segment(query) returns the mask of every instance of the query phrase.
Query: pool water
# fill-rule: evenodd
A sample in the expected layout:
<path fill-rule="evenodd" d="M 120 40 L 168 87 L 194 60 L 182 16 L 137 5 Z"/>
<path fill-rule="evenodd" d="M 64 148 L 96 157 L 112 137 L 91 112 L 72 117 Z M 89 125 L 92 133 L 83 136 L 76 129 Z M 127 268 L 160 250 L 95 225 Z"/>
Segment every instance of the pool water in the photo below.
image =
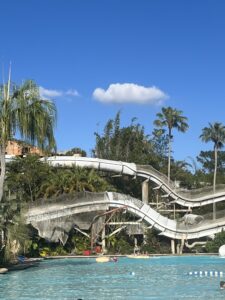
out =
<path fill-rule="evenodd" d="M 39 267 L 29 269 L 21 271 L 16 271 L 0 276 L 0 299 L 9 300 L 13 299 L 22 300 L 40 299 L 53 300 L 75 300 L 79 299 L 86 300 L 114 300 L 121 299 L 125 300 L 162 299 L 225 299 L 225 290 L 220 290 L 219 285 L 220 279 L 225 281 L 225 259 L 214 256 L 185 256 L 179 257 L 172 256 L 168 257 L 153 257 L 145 259 L 119 258 L 118 262 L 102 263 L 96 263 L 94 258 L 47 260 L 40 263 Z M 202 276 L 188 275 L 188 273 L 195 271 L 215 271 L 224 273 L 222 278 L 214 276 Z"/>

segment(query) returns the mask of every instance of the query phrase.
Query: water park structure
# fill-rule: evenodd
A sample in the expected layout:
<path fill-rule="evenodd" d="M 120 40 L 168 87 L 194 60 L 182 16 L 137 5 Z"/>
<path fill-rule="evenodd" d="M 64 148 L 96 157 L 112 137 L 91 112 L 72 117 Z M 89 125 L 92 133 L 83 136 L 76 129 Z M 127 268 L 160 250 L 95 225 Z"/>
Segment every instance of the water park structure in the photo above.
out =
<path fill-rule="evenodd" d="M 55 167 L 70 167 L 75 166 L 83 168 L 90 168 L 106 172 L 110 172 L 122 175 L 128 175 L 132 179 L 139 177 L 143 178 L 142 187 L 142 200 L 136 199 L 130 196 L 113 192 L 97 193 L 81 193 L 68 201 L 49 203 L 37 203 L 30 207 L 27 214 L 27 223 L 30 223 L 38 229 L 40 236 L 50 238 L 58 238 L 56 232 L 60 233 L 62 242 L 64 238 L 64 232 L 69 230 L 74 224 L 73 216 L 76 216 L 76 222 L 82 223 L 82 220 L 79 221 L 79 214 L 91 212 L 104 211 L 115 208 L 121 208 L 126 210 L 138 217 L 138 223 L 145 223 L 148 228 L 155 228 L 163 235 L 171 239 L 171 251 L 175 254 L 175 241 L 177 240 L 180 244 L 179 252 L 182 252 L 185 241 L 187 245 L 189 240 L 197 240 L 203 237 L 212 236 L 221 231 L 225 228 L 225 215 L 224 211 L 219 211 L 215 220 L 209 215 L 201 216 L 188 213 L 192 208 L 218 202 L 225 200 L 225 189 L 219 189 L 214 194 L 211 188 L 190 191 L 177 188 L 173 182 L 168 182 L 167 177 L 150 166 L 142 166 L 130 163 L 94 158 L 67 156 L 52 156 L 54 157 L 42 158 L 42 160 Z M 148 201 L 148 195 L 149 191 L 148 186 L 149 182 L 153 184 L 155 189 L 161 191 L 162 194 L 161 199 L 167 203 L 174 204 L 176 203 L 186 208 L 186 214 L 180 220 L 170 219 L 159 213 Z M 59 221 L 61 230 L 56 230 L 56 226 L 59 229 Z"/>

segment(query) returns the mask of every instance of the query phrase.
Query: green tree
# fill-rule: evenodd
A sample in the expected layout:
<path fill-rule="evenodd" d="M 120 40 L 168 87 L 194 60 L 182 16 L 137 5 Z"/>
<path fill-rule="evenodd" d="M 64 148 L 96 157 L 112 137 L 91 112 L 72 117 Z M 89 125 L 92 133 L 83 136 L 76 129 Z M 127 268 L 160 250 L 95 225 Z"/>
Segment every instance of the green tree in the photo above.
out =
<path fill-rule="evenodd" d="M 203 171 L 210 174 L 214 172 L 215 164 L 215 160 L 214 155 L 215 157 L 214 151 L 201 151 L 197 157 L 197 161 L 201 163 Z M 221 175 L 225 175 L 225 151 L 220 151 L 218 152 L 217 163 L 217 181 L 218 179 L 219 172 Z"/>
<path fill-rule="evenodd" d="M 47 163 L 40 161 L 39 156 L 35 155 L 28 155 L 22 158 L 18 157 L 14 159 L 9 163 L 7 164 L 6 169 L 7 170 L 6 185 L 8 189 L 12 195 L 16 195 L 18 199 L 23 199 L 23 202 L 32 202 L 36 200 L 40 195 L 40 189 L 43 183 L 43 182 L 47 181 L 52 171 L 51 171 L 53 167 L 50 167 Z"/>
<path fill-rule="evenodd" d="M 162 128 L 155 128 L 152 132 L 152 141 L 155 152 L 162 158 L 166 157 L 168 150 L 168 135 L 166 135 L 166 130 Z"/>
<path fill-rule="evenodd" d="M 159 118 L 154 121 L 154 125 L 161 128 L 166 127 L 168 130 L 168 182 L 170 181 L 170 177 L 171 159 L 171 143 L 173 138 L 172 131 L 174 129 L 176 129 L 181 132 L 185 132 L 188 128 L 187 119 L 186 117 L 182 115 L 184 113 L 182 111 L 169 107 L 163 107 L 161 112 L 157 114 L 157 118 Z"/>
<path fill-rule="evenodd" d="M 121 128 L 120 119 L 120 112 L 118 112 L 114 120 L 110 119 L 106 124 L 102 135 L 95 133 L 96 139 L 96 144 L 95 148 L 93 152 L 95 157 L 103 158 L 104 159 L 119 160 L 128 162 L 132 162 L 140 164 L 151 164 L 151 160 L 153 156 L 153 147 L 150 141 L 149 136 L 144 133 L 144 127 L 137 123 L 136 122 L 136 118 L 133 118 L 130 125 L 126 127 Z"/>
<path fill-rule="evenodd" d="M 81 149 L 82 148 L 76 147 L 74 148 L 73 148 L 65 153 L 66 156 L 71 156 L 75 154 L 79 154 L 83 157 L 86 157 L 87 156 L 86 151 Z"/>
<path fill-rule="evenodd" d="M 21 86 L 17 86 L 11 83 L 10 74 L 7 84 L 3 84 L 0 90 L 0 159 L 1 163 L 0 186 L 0 201 L 2 200 L 5 175 L 5 150 L 8 141 L 13 138 L 15 134 L 20 134 L 22 139 L 28 140 L 31 144 L 36 145 L 43 149 L 52 150 L 56 146 L 53 132 L 56 120 L 56 108 L 53 102 L 49 100 L 45 100 L 40 97 L 39 89 L 35 82 L 31 80 L 25 81 Z"/>
<path fill-rule="evenodd" d="M 105 179 L 99 176 L 95 170 L 90 170 L 82 168 L 75 167 L 71 169 L 61 168 L 52 171 L 43 183 L 40 188 L 39 195 L 46 198 L 77 192 L 85 191 L 96 192 L 102 192 L 107 190 L 112 187 L 107 183 Z"/>
<path fill-rule="evenodd" d="M 225 126 L 218 122 L 214 122 L 216 123 L 209 123 L 209 127 L 205 127 L 202 129 L 202 133 L 200 137 L 203 142 L 213 142 L 214 146 L 214 167 L 213 186 L 213 193 L 215 193 L 216 187 L 217 163 L 218 165 L 218 150 L 222 148 L 224 146 L 225 140 Z M 216 217 L 216 203 L 213 203 L 213 219 L 217 218 Z"/>
<path fill-rule="evenodd" d="M 212 253 L 218 253 L 220 247 L 225 244 L 225 232 L 223 231 L 221 232 L 216 234 L 214 239 L 210 241 L 209 240 L 206 244 L 206 251 Z"/>

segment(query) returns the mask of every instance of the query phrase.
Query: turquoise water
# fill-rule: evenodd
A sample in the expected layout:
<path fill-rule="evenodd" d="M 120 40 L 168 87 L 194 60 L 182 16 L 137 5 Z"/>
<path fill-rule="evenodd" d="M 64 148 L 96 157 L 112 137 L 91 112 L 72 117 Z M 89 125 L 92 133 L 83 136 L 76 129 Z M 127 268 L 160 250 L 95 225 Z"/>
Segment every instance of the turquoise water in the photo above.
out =
<path fill-rule="evenodd" d="M 9 300 L 13 299 L 22 300 L 40 299 L 53 300 L 75 300 L 79 299 L 86 300 L 114 300 L 121 299 L 125 300 L 162 299 L 225 299 L 225 290 L 220 290 L 219 285 L 220 280 L 225 280 L 225 274 L 223 278 L 206 276 L 190 276 L 187 272 L 200 271 L 212 271 L 225 272 L 225 259 L 213 256 L 192 256 L 188 257 L 155 257 L 147 259 L 142 259 L 120 258 L 117 263 L 96 263 L 94 258 L 50 260 L 42 261 L 38 268 L 33 268 L 21 271 L 10 272 L 0 276 L 0 299 Z"/>

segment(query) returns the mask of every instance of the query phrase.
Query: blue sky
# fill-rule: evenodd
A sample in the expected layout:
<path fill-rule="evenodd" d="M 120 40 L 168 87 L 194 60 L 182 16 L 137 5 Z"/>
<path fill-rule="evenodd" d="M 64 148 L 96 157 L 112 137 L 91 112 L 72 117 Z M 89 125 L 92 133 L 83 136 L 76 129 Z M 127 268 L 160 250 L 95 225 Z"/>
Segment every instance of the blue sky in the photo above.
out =
<path fill-rule="evenodd" d="M 95 144 L 94 131 L 101 133 L 107 120 L 114 117 L 117 111 L 121 110 L 122 125 L 129 125 L 131 118 L 136 117 L 146 130 L 146 135 L 151 133 L 156 113 L 160 111 L 162 106 L 171 106 L 181 110 L 188 117 L 190 128 L 186 134 L 174 133 L 175 140 L 173 147 L 175 159 L 184 160 L 189 156 L 195 157 L 201 149 L 212 149 L 212 144 L 204 145 L 199 139 L 202 128 L 215 121 L 225 123 L 225 1 L 221 0 L 163 0 L 11 0 L 7 0 L 0 3 L 0 25 L 1 31 L 0 62 L 6 71 L 10 60 L 12 64 L 12 78 L 18 83 L 25 79 L 33 79 L 41 86 L 43 95 L 54 99 L 58 112 L 58 120 L 56 134 L 58 149 L 63 150 L 75 147 L 80 147 L 89 153 Z"/>

